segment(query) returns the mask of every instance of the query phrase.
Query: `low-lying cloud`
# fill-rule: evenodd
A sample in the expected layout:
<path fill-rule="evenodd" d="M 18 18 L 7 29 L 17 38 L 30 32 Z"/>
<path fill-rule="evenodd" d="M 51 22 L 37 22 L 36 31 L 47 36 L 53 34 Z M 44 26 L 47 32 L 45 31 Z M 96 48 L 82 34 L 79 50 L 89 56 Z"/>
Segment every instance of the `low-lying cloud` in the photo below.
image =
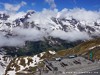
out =
<path fill-rule="evenodd" d="M 56 30 L 54 31 L 49 35 L 55 38 L 59 38 L 65 40 L 72 42 L 80 40 L 86 40 L 91 39 L 87 33 L 83 32 L 74 31 L 68 32 L 67 33 L 61 30 Z"/>
<path fill-rule="evenodd" d="M 8 34 L 8 38 L 5 34 L 5 37 L 3 33 L 0 34 L 0 46 L 23 46 L 25 43 L 25 41 L 41 41 L 39 40 L 43 41 L 43 37 L 45 36 L 45 32 L 37 30 L 38 29 L 33 29 L 31 28 L 25 29 L 17 27 L 18 28 L 14 28 L 12 32 L 13 36 L 9 36 Z"/>
<path fill-rule="evenodd" d="M 39 27 L 40 29 L 39 31 L 38 28 L 34 27 L 35 28 L 23 28 L 23 25 L 25 24 L 20 23 L 21 25 L 21 27 L 13 27 L 14 22 L 12 22 L 18 18 L 24 18 L 24 14 L 25 16 L 26 12 L 21 12 L 10 14 L 9 14 L 10 16 L 6 22 L 11 22 L 12 27 L 8 28 L 5 26 L 4 25 L 1 29 L 3 28 L 3 30 L 11 29 L 12 30 L 11 32 L 14 36 L 5 37 L 5 33 L 7 32 L 1 32 L 0 30 L 0 46 L 23 46 L 25 43 L 25 41 L 42 41 L 40 40 L 44 41 L 44 36 L 46 39 L 49 35 L 50 36 L 54 38 L 59 38 L 63 40 L 66 40 L 72 42 L 79 40 L 87 40 L 92 38 L 89 34 L 84 31 L 85 32 L 82 32 L 78 30 L 73 28 L 71 30 L 70 28 L 68 32 L 66 32 L 64 31 L 59 23 L 58 24 L 53 21 L 52 20 L 51 18 L 63 19 L 63 18 L 71 20 L 73 18 L 77 20 L 81 23 L 82 21 L 82 25 L 83 27 L 87 25 L 92 26 L 90 27 L 94 26 L 93 23 L 96 22 L 99 24 L 100 24 L 100 12 L 98 11 L 94 11 L 83 9 L 78 8 L 70 9 L 65 9 L 67 8 L 63 9 L 64 10 L 58 12 L 58 10 L 57 9 L 53 10 L 44 9 L 43 11 L 34 13 L 34 14 L 30 16 L 28 20 L 26 22 L 28 21 L 29 23 L 34 22 L 35 26 Z M 66 21 L 66 25 L 69 27 L 73 25 L 69 25 Z M 98 30 L 97 32 L 94 32 L 96 33 L 92 35 L 99 34 Z"/>

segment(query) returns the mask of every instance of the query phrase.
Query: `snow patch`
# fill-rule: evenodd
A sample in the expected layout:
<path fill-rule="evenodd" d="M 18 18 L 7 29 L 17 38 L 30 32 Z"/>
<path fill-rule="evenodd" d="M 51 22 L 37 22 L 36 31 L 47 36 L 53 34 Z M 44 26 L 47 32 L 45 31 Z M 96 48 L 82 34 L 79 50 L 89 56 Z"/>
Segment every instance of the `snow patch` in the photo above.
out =
<path fill-rule="evenodd" d="M 49 51 L 49 53 L 54 55 L 55 54 L 57 53 L 54 51 Z"/>

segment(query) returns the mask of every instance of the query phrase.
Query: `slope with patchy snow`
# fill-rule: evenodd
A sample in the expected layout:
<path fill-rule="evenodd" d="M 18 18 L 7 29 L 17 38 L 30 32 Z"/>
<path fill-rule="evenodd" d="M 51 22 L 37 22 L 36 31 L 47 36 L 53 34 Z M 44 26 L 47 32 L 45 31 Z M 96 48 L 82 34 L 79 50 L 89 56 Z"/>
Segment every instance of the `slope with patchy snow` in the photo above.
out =
<path fill-rule="evenodd" d="M 6 55 L 6 53 L 1 47 L 0 52 L 0 75 L 3 75 L 5 72 L 7 66 L 10 62 L 12 59 L 12 57 L 8 55 Z"/>
<path fill-rule="evenodd" d="M 10 75 L 14 74 L 13 75 L 19 74 L 23 73 L 21 74 L 26 74 L 31 73 L 29 74 L 34 73 L 35 70 L 36 72 L 36 68 L 40 63 L 41 65 L 42 61 L 47 57 L 43 58 L 42 57 L 47 54 L 46 53 L 47 52 L 42 52 L 42 53 L 39 54 L 34 56 L 18 57 L 16 58 L 11 61 L 7 67 L 5 73 L 5 75 L 9 74 Z M 48 51 L 47 53 L 49 53 L 50 56 L 51 54 L 51 56 L 56 54 L 56 52 L 54 51 Z M 47 56 L 48 56 L 48 55 L 47 55 Z"/>

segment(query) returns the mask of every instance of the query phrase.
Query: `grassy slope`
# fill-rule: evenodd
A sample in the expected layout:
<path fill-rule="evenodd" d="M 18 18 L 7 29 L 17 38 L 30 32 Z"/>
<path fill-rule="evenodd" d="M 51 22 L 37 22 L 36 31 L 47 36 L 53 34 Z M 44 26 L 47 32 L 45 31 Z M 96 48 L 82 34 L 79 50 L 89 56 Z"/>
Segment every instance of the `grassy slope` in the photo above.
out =
<path fill-rule="evenodd" d="M 100 38 L 97 39 L 91 40 L 90 40 L 83 43 L 71 49 L 63 50 L 57 52 L 57 55 L 64 56 L 70 54 L 84 55 L 85 55 L 89 56 L 89 52 L 90 52 L 89 48 L 100 45 Z M 94 56 L 92 57 L 95 58 L 100 59 L 100 48 L 95 48 L 90 51 L 92 51 Z"/>

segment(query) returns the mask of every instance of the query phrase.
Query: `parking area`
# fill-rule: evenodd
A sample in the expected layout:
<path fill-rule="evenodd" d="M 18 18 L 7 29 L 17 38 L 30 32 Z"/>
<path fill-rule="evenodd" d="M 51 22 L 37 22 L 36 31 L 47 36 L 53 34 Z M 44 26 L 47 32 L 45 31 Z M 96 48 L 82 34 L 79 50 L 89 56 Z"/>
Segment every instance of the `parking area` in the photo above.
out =
<path fill-rule="evenodd" d="M 100 63 L 94 62 L 91 61 L 86 59 L 83 57 L 68 58 L 67 57 L 65 58 L 55 58 L 55 61 L 54 59 L 52 60 L 47 60 L 45 59 L 44 61 L 45 67 L 41 69 L 41 74 L 39 75 L 76 75 L 80 74 L 81 75 L 80 73 L 83 72 L 88 72 L 93 70 L 100 69 Z M 85 74 L 81 74 L 83 75 Z"/>

